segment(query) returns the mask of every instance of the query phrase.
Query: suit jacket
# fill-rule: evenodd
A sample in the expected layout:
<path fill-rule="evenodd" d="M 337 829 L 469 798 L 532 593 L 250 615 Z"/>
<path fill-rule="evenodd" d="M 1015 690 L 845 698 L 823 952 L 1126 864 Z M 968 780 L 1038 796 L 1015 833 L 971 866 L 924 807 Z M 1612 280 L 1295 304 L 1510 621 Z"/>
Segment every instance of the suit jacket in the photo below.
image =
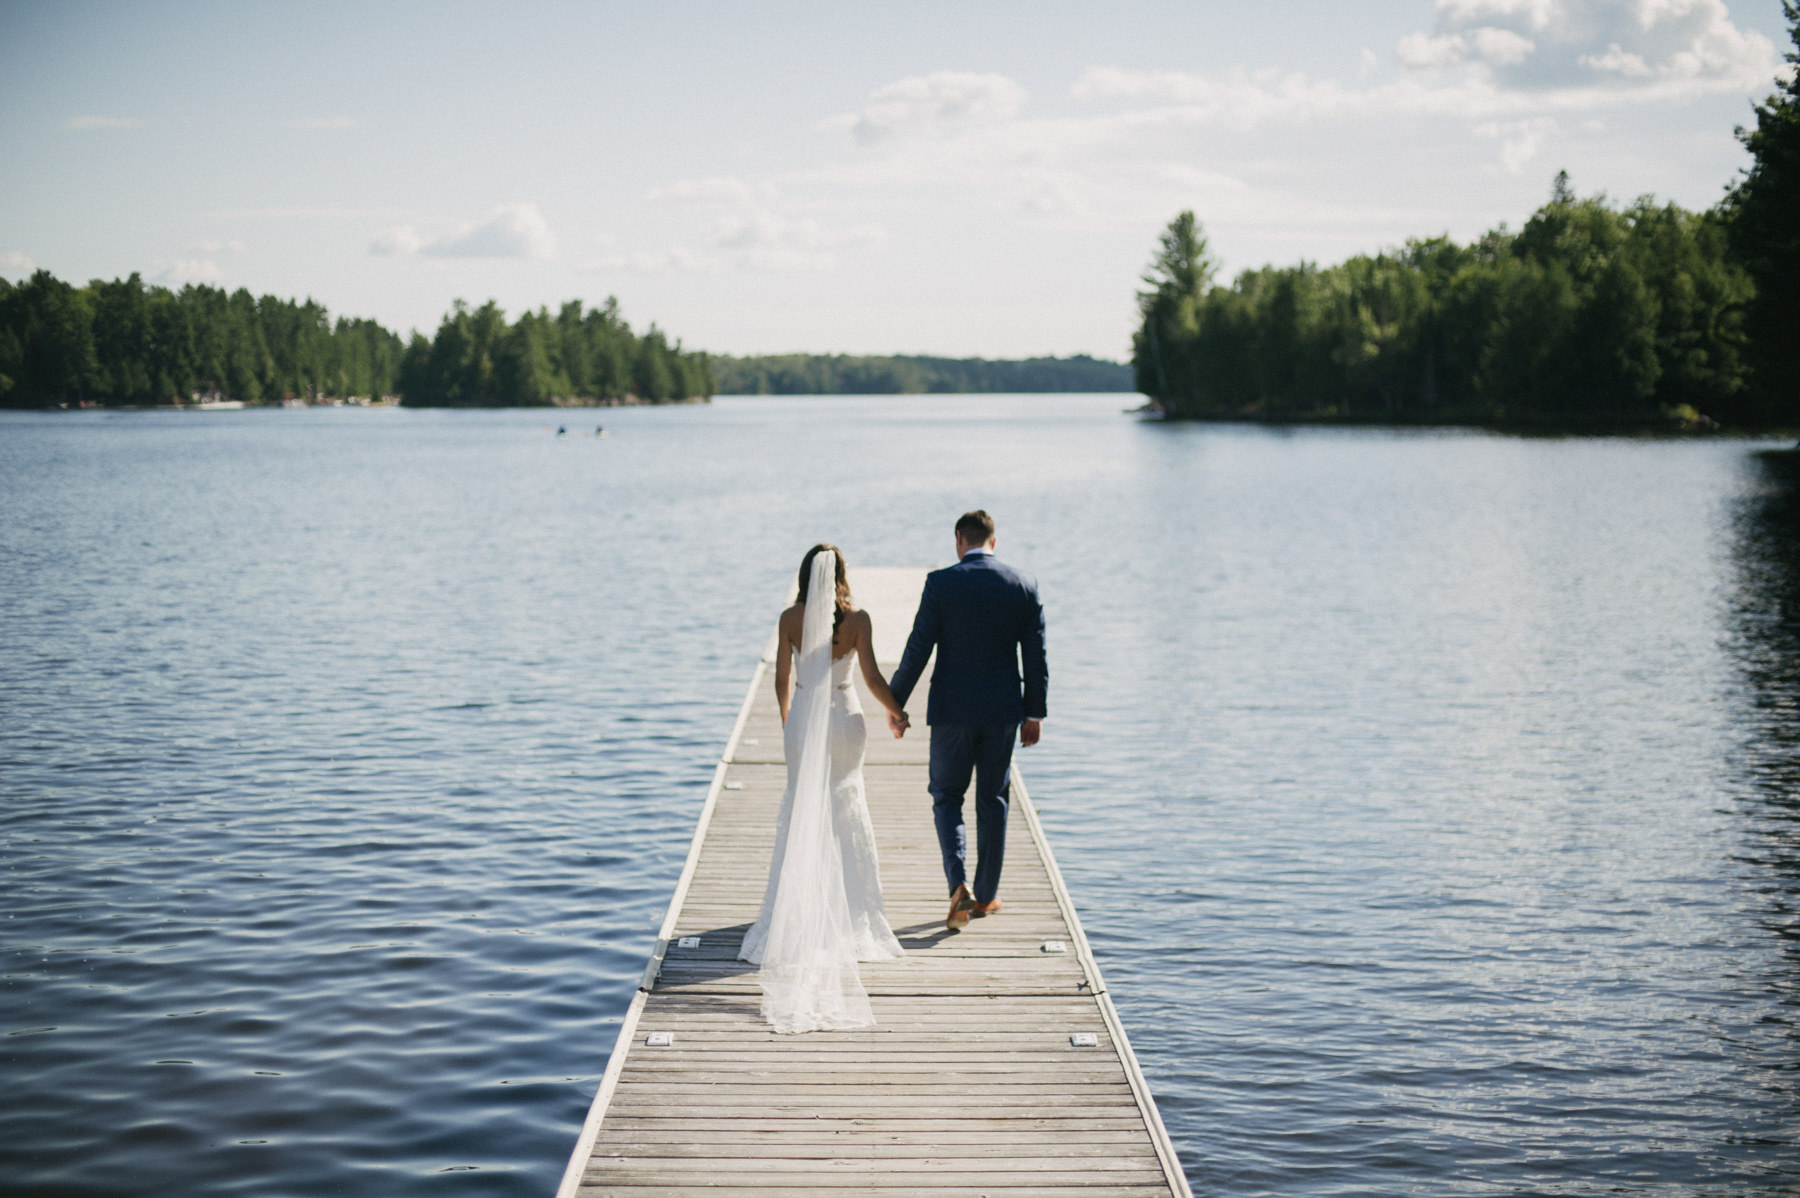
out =
<path fill-rule="evenodd" d="M 1034 579 L 986 554 L 970 553 L 955 565 L 929 573 L 903 657 L 890 682 L 891 689 L 902 706 L 914 688 L 935 645 L 937 652 L 927 712 L 927 724 L 1016 724 L 1046 716 L 1047 673 L 1044 614 Z"/>

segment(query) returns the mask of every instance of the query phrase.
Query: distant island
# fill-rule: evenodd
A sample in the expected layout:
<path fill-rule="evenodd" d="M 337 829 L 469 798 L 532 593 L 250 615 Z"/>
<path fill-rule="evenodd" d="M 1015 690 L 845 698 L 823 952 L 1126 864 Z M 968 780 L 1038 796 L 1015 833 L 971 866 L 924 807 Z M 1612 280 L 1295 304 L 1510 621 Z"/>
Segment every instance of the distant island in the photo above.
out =
<path fill-rule="evenodd" d="M 715 355 L 708 357 L 718 395 L 747 395 L 987 393 L 1125 392 L 1134 390 L 1132 367 L 1126 364 L 1081 355 L 1013 360 L 972 358 L 964 359 L 916 355 L 868 356 L 809 354 L 738 357 Z"/>

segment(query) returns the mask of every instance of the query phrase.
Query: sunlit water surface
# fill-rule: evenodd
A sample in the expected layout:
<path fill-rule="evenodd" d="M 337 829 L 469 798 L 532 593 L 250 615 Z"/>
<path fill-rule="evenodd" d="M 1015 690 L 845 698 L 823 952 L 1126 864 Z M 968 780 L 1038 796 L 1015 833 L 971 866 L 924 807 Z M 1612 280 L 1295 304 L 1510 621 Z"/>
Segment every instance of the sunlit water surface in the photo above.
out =
<path fill-rule="evenodd" d="M 943 563 L 955 514 L 979 504 L 999 517 L 1002 555 L 1038 574 L 1050 622 L 1051 720 L 1022 764 L 1195 1191 L 1208 1194 L 1754 1193 L 1800 1185 L 1796 996 L 1800 993 L 1800 532 L 1793 466 L 1751 442 L 1510 439 L 1486 435 L 1155 426 L 1128 418 L 1110 396 L 759 400 L 598 413 L 313 411 L 5 415 L 0 427 L 0 1192 L 24 1194 L 547 1195 L 561 1171 L 667 900 L 712 768 L 792 570 L 811 541 L 836 540 L 854 566 Z"/>

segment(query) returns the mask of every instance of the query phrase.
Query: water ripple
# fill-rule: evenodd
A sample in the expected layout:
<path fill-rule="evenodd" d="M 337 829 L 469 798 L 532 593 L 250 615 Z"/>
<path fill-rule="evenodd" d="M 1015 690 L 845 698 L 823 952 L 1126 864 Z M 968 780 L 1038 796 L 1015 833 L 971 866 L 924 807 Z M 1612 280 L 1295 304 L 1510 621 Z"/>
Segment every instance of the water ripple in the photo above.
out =
<path fill-rule="evenodd" d="M 1155 427 L 1118 418 L 1116 396 L 763 401 L 617 413 L 605 441 L 555 442 L 535 412 L 0 414 L 0 1010 L 8 1134 L 0 1139 L 0 1191 L 24 1194 L 546 1194 L 552 1187 L 601 1073 L 778 595 L 805 545 L 824 536 L 846 547 L 851 566 L 942 560 L 953 515 L 978 502 L 1000 516 L 1002 553 L 1039 573 L 1051 616 L 1052 721 L 1023 764 L 1195 1191 L 1240 1194 L 1760 1193 L 1799 1185 L 1796 1026 L 1800 1016 L 1800 475 L 1786 458 L 1731 442 L 1516 441 L 1482 435 Z"/>

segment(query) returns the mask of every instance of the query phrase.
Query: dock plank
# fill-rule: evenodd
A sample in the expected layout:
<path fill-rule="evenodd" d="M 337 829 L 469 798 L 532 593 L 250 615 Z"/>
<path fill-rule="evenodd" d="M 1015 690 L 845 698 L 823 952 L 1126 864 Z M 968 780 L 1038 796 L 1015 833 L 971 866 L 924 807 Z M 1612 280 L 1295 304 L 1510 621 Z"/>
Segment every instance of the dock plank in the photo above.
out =
<path fill-rule="evenodd" d="M 558 1192 L 558 1198 L 689 1193 L 757 1198 L 792 1192 L 818 1198 L 935 1198 L 972 1193 L 1022 1198 L 1190 1198 L 1187 1185 L 1016 769 L 1001 912 L 954 934 L 943 929 L 943 880 L 925 781 L 928 740 L 923 726 L 898 743 L 888 736 L 859 678 L 856 685 L 871 724 L 865 779 L 890 919 L 907 957 L 861 967 L 877 1028 L 778 1036 L 762 1021 L 756 970 L 735 956 L 761 902 L 786 770 L 768 659 L 771 641 L 716 769 L 681 879 Z M 921 570 L 858 570 L 851 579 L 877 630 L 877 653 L 891 674 L 923 579 Z M 650 1048 L 649 1031 L 670 1032 L 672 1043 Z M 1070 1043 L 1077 1032 L 1093 1036 L 1092 1048 Z M 698 947 L 680 948 L 682 936 L 699 937 Z M 923 687 L 909 705 L 923 710 Z"/>

